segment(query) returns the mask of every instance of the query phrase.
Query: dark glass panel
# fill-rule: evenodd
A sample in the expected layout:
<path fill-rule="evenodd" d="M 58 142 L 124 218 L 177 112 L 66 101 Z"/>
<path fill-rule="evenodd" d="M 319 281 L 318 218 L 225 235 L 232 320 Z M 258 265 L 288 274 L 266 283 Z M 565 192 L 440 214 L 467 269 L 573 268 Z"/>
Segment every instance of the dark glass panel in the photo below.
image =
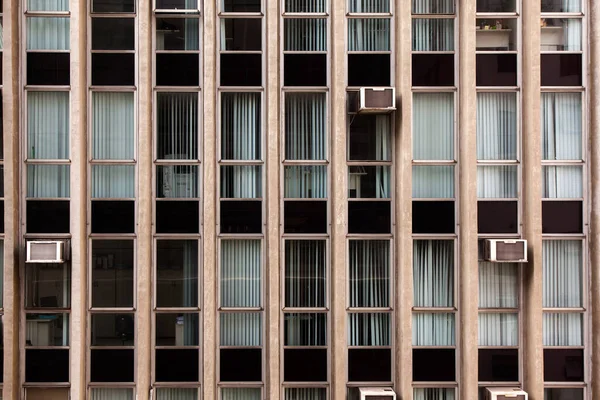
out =
<path fill-rule="evenodd" d="M 156 233 L 199 233 L 199 206 L 198 201 L 156 201 Z"/>
<path fill-rule="evenodd" d="M 454 201 L 413 201 L 412 208 L 412 217 L 413 233 L 455 233 L 455 205 Z"/>
<path fill-rule="evenodd" d="M 476 54 L 476 86 L 517 86 L 517 54 Z"/>
<path fill-rule="evenodd" d="M 544 349 L 544 381 L 549 382 L 582 382 L 584 379 L 584 366 L 583 349 Z"/>
<path fill-rule="evenodd" d="M 284 202 L 284 233 L 327 233 L 327 201 L 291 201 L 289 200 Z"/>
<path fill-rule="evenodd" d="M 541 86 L 582 86 L 582 54 L 568 54 L 541 54 Z"/>
<path fill-rule="evenodd" d="M 0 200 L 0 233 L 4 233 L 4 201 L 2 200 Z"/>
<path fill-rule="evenodd" d="M 70 229 L 70 215 L 69 217 L 70 202 L 67 200 L 45 201 L 47 200 L 27 200 L 27 233 L 69 233 Z"/>
<path fill-rule="evenodd" d="M 114 86 L 133 86 L 135 83 L 135 54 L 130 54 L 93 53 L 91 61 L 92 73 L 92 85 L 97 86 L 103 85 Z"/>
<path fill-rule="evenodd" d="M 135 18 L 92 18 L 92 50 L 131 50 L 135 49 L 135 30 L 134 26 Z"/>
<path fill-rule="evenodd" d="M 135 0 L 92 0 L 92 12 L 99 13 L 130 13 L 135 12 Z"/>
<path fill-rule="evenodd" d="M 222 19 L 221 29 L 224 30 L 224 42 L 221 42 L 222 50 L 233 51 L 260 51 L 262 46 L 262 37 L 261 33 L 262 19 L 254 18 L 237 18 L 233 19 Z"/>
<path fill-rule="evenodd" d="M 327 349 L 284 349 L 284 380 L 288 382 L 296 381 L 297 382 L 323 382 L 327 381 Z"/>
<path fill-rule="evenodd" d="M 327 86 L 327 58 L 326 54 L 284 54 L 284 86 Z"/>
<path fill-rule="evenodd" d="M 262 201 L 258 200 L 247 200 L 245 201 L 221 201 L 220 210 L 221 215 L 220 217 L 221 233 L 262 233 Z"/>
<path fill-rule="evenodd" d="M 156 349 L 155 369 L 155 377 L 156 381 L 167 382 L 195 382 L 199 381 L 199 349 Z"/>
<path fill-rule="evenodd" d="M 220 377 L 221 381 L 252 382 L 262 380 L 262 350 L 253 348 L 239 349 L 220 349 Z"/>
<path fill-rule="evenodd" d="M 134 349 L 91 349 L 90 372 L 90 382 L 134 382 Z"/>
<path fill-rule="evenodd" d="M 391 201 L 350 201 L 348 204 L 348 233 L 391 233 Z"/>
<path fill-rule="evenodd" d="M 92 241 L 92 258 L 91 262 L 92 272 L 91 280 L 92 302 L 91 307 L 133 307 L 134 286 L 133 288 L 134 244 L 133 240 L 125 239 L 127 240 L 96 240 Z"/>
<path fill-rule="evenodd" d="M 443 349 L 413 349 L 413 381 L 456 381 L 456 376 L 455 349 Z"/>
<path fill-rule="evenodd" d="M 454 86 L 454 54 L 412 54 L 412 86 Z"/>
<path fill-rule="evenodd" d="M 195 240 L 158 240 L 157 244 L 156 263 L 157 267 L 156 276 L 156 301 L 158 307 L 198 307 L 198 242 Z"/>
<path fill-rule="evenodd" d="M 135 233 L 135 201 L 103 201 L 97 200 L 91 202 L 91 209 L 92 233 Z"/>
<path fill-rule="evenodd" d="M 134 346 L 135 332 L 135 315 L 132 313 L 121 314 L 105 313 L 92 314 L 91 323 L 91 330 L 92 334 L 91 343 L 92 346 Z"/>
<path fill-rule="evenodd" d="M 497 12 L 515 12 L 516 10 L 515 0 L 477 0 L 477 4 L 476 9 L 477 12 L 488 12 L 492 13 Z"/>
<path fill-rule="evenodd" d="M 156 84 L 159 86 L 199 86 L 199 58 L 198 54 L 182 54 L 160 53 L 156 55 Z"/>
<path fill-rule="evenodd" d="M 479 381 L 495 381 L 499 382 L 504 381 L 516 382 L 519 381 L 519 364 L 518 349 L 480 349 L 479 354 L 478 371 Z"/>
<path fill-rule="evenodd" d="M 518 201 L 478 201 L 478 233 L 518 233 Z"/>
<path fill-rule="evenodd" d="M 223 11 L 228 12 L 261 12 L 261 0 L 224 0 L 224 7 Z"/>
<path fill-rule="evenodd" d="M 584 400 L 584 388 L 544 388 L 544 400 Z"/>
<path fill-rule="evenodd" d="M 187 9 L 197 9 L 197 5 L 196 1 L 184 0 L 156 0 L 156 9 L 184 10 Z"/>
<path fill-rule="evenodd" d="M 391 69 L 390 54 L 348 54 L 348 86 L 389 86 L 391 82 Z"/>
<path fill-rule="evenodd" d="M 220 78 L 222 86 L 261 86 L 262 81 L 261 54 L 221 54 L 221 61 L 220 65 L 221 71 Z"/>
<path fill-rule="evenodd" d="M 543 233 L 558 233 L 565 234 L 583 233 L 583 201 L 542 201 L 542 229 Z"/>
<path fill-rule="evenodd" d="M 69 349 L 26 349 L 25 354 L 25 378 L 26 382 L 69 382 Z"/>
<path fill-rule="evenodd" d="M 391 350 L 379 348 L 353 348 L 348 350 L 348 381 L 361 381 L 365 382 L 372 381 L 389 381 L 392 379 L 391 368 Z"/>
<path fill-rule="evenodd" d="M 70 85 L 70 53 L 49 53 L 33 52 L 27 54 L 27 85 Z"/>

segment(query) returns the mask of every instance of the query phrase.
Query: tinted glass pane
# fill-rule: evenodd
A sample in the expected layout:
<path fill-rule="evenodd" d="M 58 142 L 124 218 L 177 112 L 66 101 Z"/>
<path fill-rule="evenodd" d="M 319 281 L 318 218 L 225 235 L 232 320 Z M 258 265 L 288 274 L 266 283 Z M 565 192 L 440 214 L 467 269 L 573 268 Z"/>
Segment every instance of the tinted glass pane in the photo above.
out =
<path fill-rule="evenodd" d="M 223 7 L 223 11 L 228 12 L 260 12 L 261 8 L 261 0 L 223 0 L 222 7 Z"/>
<path fill-rule="evenodd" d="M 171 382 L 197 382 L 199 379 L 199 349 L 157 349 L 155 363 L 156 373 L 155 377 L 156 381 Z"/>
<path fill-rule="evenodd" d="M 518 201 L 478 201 L 478 233 L 516 233 L 518 230 Z"/>
<path fill-rule="evenodd" d="M 135 0 L 92 0 L 92 12 L 98 12 L 96 13 L 105 12 L 109 13 L 113 12 L 115 13 L 126 12 L 135 12 Z"/>
<path fill-rule="evenodd" d="M 156 320 L 155 339 L 156 346 L 197 346 L 199 342 L 199 315 L 196 313 L 156 313 Z"/>
<path fill-rule="evenodd" d="M 327 227 L 327 201 L 285 201 L 284 210 L 284 233 L 326 233 Z"/>
<path fill-rule="evenodd" d="M 567 1 L 563 0 L 541 0 L 541 12 L 581 12 L 581 0 L 571 0 Z"/>
<path fill-rule="evenodd" d="M 508 19 L 483 18 L 476 21 L 476 50 L 487 51 L 500 51 L 517 50 L 517 46 L 518 20 L 514 18 Z"/>
<path fill-rule="evenodd" d="M 348 233 L 391 233 L 391 202 L 387 201 L 352 201 L 348 203 Z"/>
<path fill-rule="evenodd" d="M 135 54 L 112 54 L 96 53 L 92 55 L 92 85 L 106 85 L 133 86 L 135 75 Z"/>
<path fill-rule="evenodd" d="M 92 201 L 91 211 L 92 229 L 92 233 L 135 233 L 135 205 L 134 201 Z"/>
<path fill-rule="evenodd" d="M 354 161 L 360 160 L 379 161 L 391 161 L 391 118 L 380 115 L 357 115 L 352 117 L 352 123 L 350 127 L 348 148 L 348 159 Z"/>
<path fill-rule="evenodd" d="M 261 31 L 262 19 L 234 18 L 236 19 L 221 19 L 221 50 L 234 51 L 257 51 L 261 50 Z"/>
<path fill-rule="evenodd" d="M 133 346 L 135 337 L 135 315 L 131 313 L 123 314 L 108 314 L 102 313 L 100 314 L 93 314 L 91 320 L 91 329 L 92 333 L 91 342 L 91 346 Z M 94 277 L 99 277 L 96 272 Z"/>
<path fill-rule="evenodd" d="M 262 233 L 262 201 L 221 201 L 220 210 L 221 215 L 220 217 L 221 233 Z"/>
<path fill-rule="evenodd" d="M 348 54 L 348 86 L 389 86 L 391 81 L 390 78 L 391 71 L 389 54 Z"/>
<path fill-rule="evenodd" d="M 221 72 L 220 77 L 222 86 L 261 86 L 262 82 L 261 60 L 262 54 L 221 54 Z"/>
<path fill-rule="evenodd" d="M 517 54 L 476 54 L 476 82 L 477 86 L 517 86 Z"/>
<path fill-rule="evenodd" d="M 456 377 L 455 371 L 456 367 L 455 358 L 455 349 L 413 349 L 413 381 L 454 381 Z"/>
<path fill-rule="evenodd" d="M 544 380 L 547 382 L 566 382 L 583 381 L 584 377 L 584 366 L 583 349 L 544 349 Z"/>
<path fill-rule="evenodd" d="M 94 240 L 92 243 L 92 258 L 91 262 L 92 272 L 91 281 L 92 279 L 92 307 L 133 307 L 133 283 L 134 247 L 133 240 Z"/>
<path fill-rule="evenodd" d="M 413 233 L 455 233 L 455 218 L 454 201 L 413 201 L 412 208 L 412 217 Z"/>
<path fill-rule="evenodd" d="M 27 200 L 27 233 L 68 233 L 70 229 L 70 219 L 69 212 L 70 206 L 69 201 L 39 201 Z"/>
<path fill-rule="evenodd" d="M 541 86 L 582 86 L 582 54 L 541 54 Z"/>
<path fill-rule="evenodd" d="M 412 54 L 412 86 L 454 86 L 454 54 Z"/>
<path fill-rule="evenodd" d="M 348 381 L 389 381 L 392 379 L 391 374 L 391 350 L 378 348 L 366 349 L 348 349 Z"/>
<path fill-rule="evenodd" d="M 66 308 L 70 306 L 70 266 L 66 263 L 58 267 L 54 264 L 29 264 L 25 270 L 25 308 Z"/>
<path fill-rule="evenodd" d="M 69 85 L 70 81 L 70 53 L 37 53 L 27 53 L 27 85 Z"/>
<path fill-rule="evenodd" d="M 543 233 L 583 233 L 583 205 L 582 201 L 542 201 L 542 227 Z"/>
<path fill-rule="evenodd" d="M 326 54 L 284 54 L 284 86 L 327 86 L 327 58 Z"/>
<path fill-rule="evenodd" d="M 262 349 L 220 349 L 220 377 L 221 381 L 261 381 L 262 377 Z"/>
<path fill-rule="evenodd" d="M 158 240 L 157 245 L 156 264 L 157 262 L 156 283 L 157 287 L 156 302 L 158 307 L 197 307 L 198 303 L 198 287 L 197 283 L 198 271 L 198 242 L 194 240 Z"/>
<path fill-rule="evenodd" d="M 25 343 L 27 347 L 54 346 L 69 346 L 69 314 L 27 314 L 26 316 L 26 334 Z"/>
<path fill-rule="evenodd" d="M 156 23 L 156 50 L 199 50 L 199 18 L 157 18 Z M 191 2 L 187 1 L 187 3 L 191 5 Z"/>
<path fill-rule="evenodd" d="M 25 380 L 28 382 L 69 382 L 69 349 L 27 349 L 25 352 Z"/>
<path fill-rule="evenodd" d="M 92 18 L 92 50 L 134 50 L 134 39 L 134 18 Z"/>
<path fill-rule="evenodd" d="M 477 0 L 477 4 L 476 11 L 479 12 L 516 12 L 515 4 L 515 0 Z"/>
<path fill-rule="evenodd" d="M 134 349 L 103 349 L 97 350 L 91 350 L 90 371 L 90 382 L 134 382 Z"/>
<path fill-rule="evenodd" d="M 156 233 L 199 233 L 199 208 L 198 201 L 156 201 Z"/>
<path fill-rule="evenodd" d="M 584 389 L 580 388 L 544 388 L 544 400 L 584 400 Z"/>
<path fill-rule="evenodd" d="M 479 349 L 479 369 L 478 371 L 479 381 L 511 381 L 515 382 L 519 380 L 518 349 Z"/>
<path fill-rule="evenodd" d="M 197 9 L 198 7 L 196 0 L 156 0 L 156 9 L 173 9 L 177 10 L 192 9 Z"/>
<path fill-rule="evenodd" d="M 312 382 L 327 381 L 327 349 L 284 349 L 284 381 L 295 381 Z"/>

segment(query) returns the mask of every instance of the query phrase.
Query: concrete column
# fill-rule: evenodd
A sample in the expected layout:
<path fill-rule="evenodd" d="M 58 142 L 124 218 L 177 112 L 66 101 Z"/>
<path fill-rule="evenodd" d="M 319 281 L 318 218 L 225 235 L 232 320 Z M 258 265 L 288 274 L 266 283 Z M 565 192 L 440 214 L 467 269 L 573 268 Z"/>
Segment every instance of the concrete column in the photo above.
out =
<path fill-rule="evenodd" d="M 86 332 L 87 310 L 87 253 L 88 249 L 87 232 L 87 95 L 87 13 L 86 4 L 78 0 L 71 0 L 70 3 L 71 83 L 70 146 L 71 167 L 70 172 L 70 216 L 71 248 L 71 287 L 70 356 L 70 398 L 75 399 L 86 399 L 86 374 L 87 336 Z"/>
<path fill-rule="evenodd" d="M 346 300 L 347 274 L 346 254 L 347 250 L 346 238 L 347 230 L 347 179 L 346 146 L 347 131 L 346 118 L 346 93 L 347 59 L 345 47 L 346 29 L 346 0 L 330 0 L 331 42 L 330 55 L 331 59 L 330 78 L 330 111 L 331 161 L 330 165 L 331 187 L 330 199 L 331 207 L 331 310 L 331 336 L 330 340 L 331 352 L 331 400 L 346 400 L 347 366 L 347 323 Z"/>
<path fill-rule="evenodd" d="M 216 45 L 217 35 L 217 18 L 216 1 L 203 1 L 203 8 L 203 91 L 200 98 L 202 104 L 211 105 L 202 109 L 203 132 L 200 132 L 203 138 L 203 189 L 202 198 L 203 204 L 202 211 L 203 223 L 201 230 L 203 237 L 203 255 L 201 268 L 202 286 L 203 290 L 202 307 L 203 312 L 202 331 L 203 346 L 202 353 L 203 364 L 202 368 L 203 378 L 202 383 L 203 399 L 218 399 L 216 382 L 218 378 L 216 366 L 217 362 L 218 341 L 216 336 L 217 312 L 217 268 L 216 225 L 217 217 L 216 198 L 217 194 L 216 177 L 216 154 L 218 153 L 216 137 L 217 133 L 217 111 L 220 106 L 216 90 L 217 84 L 217 66 L 216 59 L 218 52 Z"/>
<path fill-rule="evenodd" d="M 412 41 L 411 24 L 412 0 L 402 0 L 396 3 L 398 8 L 395 10 L 396 26 L 395 73 L 395 81 L 397 92 L 395 128 L 395 236 L 396 249 L 395 266 L 396 275 L 395 286 L 395 358 L 395 386 L 398 397 L 404 400 L 412 400 L 413 393 L 412 384 L 412 315 L 413 297 L 412 194 L 412 78 L 411 59 Z"/>
<path fill-rule="evenodd" d="M 459 0 L 458 5 L 458 25 L 459 42 L 457 66 L 458 70 L 458 104 L 459 109 L 457 134 L 459 139 L 458 156 L 458 230 L 459 238 L 458 243 L 459 253 L 457 290 L 458 290 L 458 311 L 459 340 L 457 340 L 457 378 L 459 382 L 460 399 L 478 399 L 478 305 L 477 301 L 478 295 L 477 196 L 476 121 L 476 81 L 475 77 L 476 61 L 475 50 L 476 46 L 475 25 L 476 2 L 471 0 Z"/>
<path fill-rule="evenodd" d="M 20 196 L 19 187 L 20 175 L 19 144 L 20 122 L 20 92 L 21 84 L 19 56 L 20 49 L 19 20 L 20 13 L 18 1 L 4 1 L 3 32 L 4 43 L 2 77 L 3 87 L 2 91 L 4 160 L 4 271 L 4 297 L 3 301 L 4 313 L 3 319 L 4 335 L 4 372 L 3 399 L 10 400 L 20 399 L 19 352 L 19 326 L 20 304 L 19 265 L 20 235 Z"/>
<path fill-rule="evenodd" d="M 152 107 L 153 101 L 153 84 L 152 67 L 153 63 L 152 38 L 152 0 L 138 0 L 138 136 L 138 177 L 137 210 L 137 281 L 135 289 L 137 294 L 136 313 L 136 386 L 137 400 L 148 400 L 150 394 L 152 370 L 151 366 L 152 352 L 152 303 L 153 235 L 154 226 L 152 216 L 153 204 L 152 195 L 153 141 Z"/>
<path fill-rule="evenodd" d="M 279 56 L 280 52 L 279 41 L 280 1 L 266 1 L 265 5 L 266 9 L 266 42 L 264 46 L 266 54 L 265 104 L 266 114 L 266 127 L 265 131 L 266 141 L 266 188 L 265 186 L 266 212 L 265 245 L 267 246 L 265 279 L 266 297 L 265 317 L 267 322 L 265 361 L 266 365 L 265 390 L 267 394 L 264 398 L 275 400 L 280 399 L 281 364 L 280 321 L 281 302 L 280 297 L 280 272 L 283 267 L 283 262 L 280 263 L 280 195 L 279 175 L 281 166 L 280 147 L 280 101 Z"/>
<path fill-rule="evenodd" d="M 522 116 L 521 136 L 522 140 L 522 220 L 523 236 L 528 242 L 528 253 L 529 263 L 523 266 L 523 297 L 522 306 L 523 334 L 522 353 L 524 390 L 528 391 L 530 400 L 542 400 L 543 396 L 542 293 L 542 258 L 541 167 L 540 88 L 540 13 L 541 6 L 539 1 L 522 1 L 522 48 L 520 52 L 522 59 Z"/>
<path fill-rule="evenodd" d="M 588 26 L 590 26 L 589 39 L 589 51 L 590 57 L 588 65 L 589 71 L 588 91 L 590 100 L 588 104 L 588 110 L 590 118 L 589 134 L 590 140 L 590 155 L 589 168 L 591 183 L 590 200 L 588 204 L 592 210 L 589 215 L 590 221 L 589 248 L 590 260 L 589 265 L 591 269 L 591 332 L 588 351 L 591 356 L 591 373 L 589 378 L 591 383 L 591 394 L 586 398 L 591 399 L 600 397 L 600 2 L 589 0 Z"/>

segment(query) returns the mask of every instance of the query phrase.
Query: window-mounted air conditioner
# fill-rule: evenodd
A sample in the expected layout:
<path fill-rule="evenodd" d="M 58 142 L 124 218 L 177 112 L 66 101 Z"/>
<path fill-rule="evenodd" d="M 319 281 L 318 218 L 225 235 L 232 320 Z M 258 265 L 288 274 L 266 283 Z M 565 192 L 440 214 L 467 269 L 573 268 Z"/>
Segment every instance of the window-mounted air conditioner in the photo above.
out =
<path fill-rule="evenodd" d="M 27 241 L 26 256 L 26 263 L 63 263 L 68 259 L 65 249 L 66 245 L 65 241 L 52 241 L 33 240 L 31 241 Z"/>
<path fill-rule="evenodd" d="M 365 387 L 363 388 L 359 388 L 360 400 L 396 400 L 396 395 L 392 388 L 386 387 Z"/>
<path fill-rule="evenodd" d="M 519 388 L 508 388 L 486 388 L 485 396 L 485 400 L 528 400 L 528 394 L 524 391 Z"/>
<path fill-rule="evenodd" d="M 484 257 L 486 261 L 497 262 L 527 263 L 527 240 L 485 240 L 485 248 Z"/>
<path fill-rule="evenodd" d="M 358 101 L 358 113 L 364 114 L 369 113 L 381 114 L 382 113 L 389 113 L 396 110 L 395 97 L 395 88 L 391 87 L 364 87 L 360 89 Z"/>

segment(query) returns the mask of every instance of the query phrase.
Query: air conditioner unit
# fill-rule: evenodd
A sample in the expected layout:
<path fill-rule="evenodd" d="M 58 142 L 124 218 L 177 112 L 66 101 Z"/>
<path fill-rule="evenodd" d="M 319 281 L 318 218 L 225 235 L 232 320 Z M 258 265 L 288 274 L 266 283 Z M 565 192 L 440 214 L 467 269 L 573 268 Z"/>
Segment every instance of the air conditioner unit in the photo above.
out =
<path fill-rule="evenodd" d="M 364 87 L 360 89 L 358 103 L 358 112 L 363 114 L 370 113 L 380 114 L 383 113 L 389 113 L 396 110 L 395 97 L 395 88 L 391 87 Z"/>
<path fill-rule="evenodd" d="M 388 387 L 362 387 L 364 388 L 359 388 L 360 400 L 396 400 L 396 395 L 393 389 Z"/>
<path fill-rule="evenodd" d="M 485 396 L 485 400 L 528 400 L 528 394 L 524 391 L 519 388 L 486 388 Z"/>
<path fill-rule="evenodd" d="M 485 243 L 484 257 L 485 261 L 498 262 L 527 263 L 527 240 L 486 240 Z"/>
<path fill-rule="evenodd" d="M 64 263 L 67 259 L 65 249 L 65 241 L 48 241 L 35 240 L 31 241 L 27 241 L 26 256 L 26 263 Z"/>

